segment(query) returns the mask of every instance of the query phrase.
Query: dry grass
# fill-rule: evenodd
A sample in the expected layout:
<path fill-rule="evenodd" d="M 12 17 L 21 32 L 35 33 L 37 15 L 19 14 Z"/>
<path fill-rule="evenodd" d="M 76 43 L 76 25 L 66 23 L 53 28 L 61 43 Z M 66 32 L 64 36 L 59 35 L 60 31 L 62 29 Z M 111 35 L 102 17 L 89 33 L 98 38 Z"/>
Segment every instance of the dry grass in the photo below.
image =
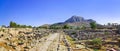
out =
<path fill-rule="evenodd" d="M 95 50 L 88 49 L 82 48 L 84 49 L 73 49 L 73 51 L 93 51 Z"/>
<path fill-rule="evenodd" d="M 12 47 L 8 46 L 3 42 L 0 42 L 0 46 L 5 48 L 7 50 L 15 51 Z"/>
<path fill-rule="evenodd" d="M 70 45 L 72 48 L 75 47 L 74 40 L 73 42 L 73 38 L 71 38 L 71 37 L 67 35 L 66 37 L 70 44 Z"/>

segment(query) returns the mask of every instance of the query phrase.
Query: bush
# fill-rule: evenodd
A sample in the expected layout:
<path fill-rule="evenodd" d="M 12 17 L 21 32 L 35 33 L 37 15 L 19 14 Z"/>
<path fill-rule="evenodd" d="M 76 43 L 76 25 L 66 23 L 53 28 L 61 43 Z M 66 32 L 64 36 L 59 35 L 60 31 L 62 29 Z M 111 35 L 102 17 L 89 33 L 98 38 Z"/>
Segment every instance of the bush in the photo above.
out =
<path fill-rule="evenodd" d="M 104 32 L 105 35 L 106 33 L 106 35 L 110 33 L 108 32 Z"/>
<path fill-rule="evenodd" d="M 95 38 L 97 39 L 93 39 L 92 41 L 94 48 L 99 48 L 97 49 L 101 48 L 102 44 L 102 40 L 99 38 Z"/>
<path fill-rule="evenodd" d="M 66 25 L 63 26 L 63 29 L 69 29 L 70 27 L 70 26 L 66 24 Z"/>
<path fill-rule="evenodd" d="M 71 34 L 76 34 L 76 32 L 72 32 Z"/>

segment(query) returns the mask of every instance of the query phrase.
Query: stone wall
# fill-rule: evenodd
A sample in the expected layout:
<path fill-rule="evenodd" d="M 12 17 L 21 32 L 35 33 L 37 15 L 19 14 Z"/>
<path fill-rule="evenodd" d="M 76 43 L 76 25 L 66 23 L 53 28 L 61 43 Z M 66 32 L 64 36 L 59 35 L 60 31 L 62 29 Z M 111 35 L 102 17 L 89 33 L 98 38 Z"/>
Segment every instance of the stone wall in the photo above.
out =
<path fill-rule="evenodd" d="M 103 39 L 108 37 L 109 38 L 110 37 L 111 38 L 118 35 L 117 33 L 116 35 L 116 31 L 110 30 L 64 30 L 64 32 L 73 38 L 77 40 L 85 40 L 97 38 L 102 38 Z"/>

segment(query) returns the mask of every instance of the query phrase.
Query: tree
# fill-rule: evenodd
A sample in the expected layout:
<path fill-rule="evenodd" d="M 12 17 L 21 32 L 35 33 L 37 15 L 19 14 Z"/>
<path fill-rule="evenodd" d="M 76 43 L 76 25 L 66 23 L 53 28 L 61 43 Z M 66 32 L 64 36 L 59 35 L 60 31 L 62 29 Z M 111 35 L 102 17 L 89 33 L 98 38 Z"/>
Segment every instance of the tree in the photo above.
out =
<path fill-rule="evenodd" d="M 112 24 L 110 23 L 106 24 L 109 26 Z"/>
<path fill-rule="evenodd" d="M 11 21 L 9 26 L 12 28 L 32 28 L 32 26 L 30 24 L 29 26 L 25 25 L 21 25 Z"/>
<path fill-rule="evenodd" d="M 119 33 L 120 35 L 120 24 L 117 28 L 117 33 Z"/>
<path fill-rule="evenodd" d="M 22 28 L 26 28 L 28 26 L 24 25 L 21 25 Z"/>
<path fill-rule="evenodd" d="M 17 24 L 16 23 L 11 21 L 9 26 L 13 28 L 17 27 Z"/>
<path fill-rule="evenodd" d="M 65 24 L 63 27 L 63 29 L 69 29 L 69 25 Z"/>
<path fill-rule="evenodd" d="M 9 25 L 11 27 L 13 27 L 13 22 L 11 21 Z"/>
<path fill-rule="evenodd" d="M 91 22 L 90 25 L 92 29 L 96 29 L 97 27 L 96 22 Z"/>
<path fill-rule="evenodd" d="M 22 26 L 18 24 L 17 23 L 17 27 L 20 28 Z"/>
<path fill-rule="evenodd" d="M 29 24 L 28 28 L 32 28 L 31 24 L 30 26 Z"/>

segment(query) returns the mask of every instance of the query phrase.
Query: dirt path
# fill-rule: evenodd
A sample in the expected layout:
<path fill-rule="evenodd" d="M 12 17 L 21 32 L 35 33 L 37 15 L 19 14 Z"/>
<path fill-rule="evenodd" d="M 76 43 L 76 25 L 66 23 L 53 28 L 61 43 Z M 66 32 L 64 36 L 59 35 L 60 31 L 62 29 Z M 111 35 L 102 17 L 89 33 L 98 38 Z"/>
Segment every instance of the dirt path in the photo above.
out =
<path fill-rule="evenodd" d="M 59 40 L 59 35 L 58 35 L 49 46 L 47 50 L 48 51 L 57 51 Z"/>
<path fill-rule="evenodd" d="M 49 46 L 57 36 L 58 34 L 57 33 L 52 35 L 48 38 L 47 37 L 46 43 L 45 41 L 43 45 L 39 47 L 39 51 L 47 51 L 47 50 Z"/>
<path fill-rule="evenodd" d="M 54 33 L 56 34 L 52 34 L 47 37 L 46 37 L 42 39 L 47 39 L 45 41 L 41 41 L 36 47 L 30 50 L 31 51 L 47 51 L 47 50 L 50 45 L 58 35 L 58 33 Z"/>

